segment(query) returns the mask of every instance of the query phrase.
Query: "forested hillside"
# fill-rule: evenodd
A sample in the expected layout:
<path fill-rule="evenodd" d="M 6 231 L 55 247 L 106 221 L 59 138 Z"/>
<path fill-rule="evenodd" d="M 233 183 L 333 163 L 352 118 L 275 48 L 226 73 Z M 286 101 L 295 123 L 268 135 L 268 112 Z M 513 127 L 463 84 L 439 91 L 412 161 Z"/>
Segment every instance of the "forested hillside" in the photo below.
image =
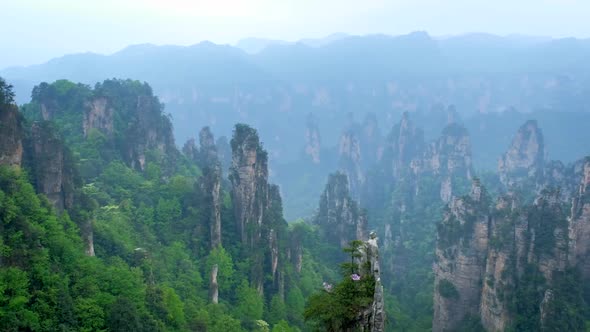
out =
<path fill-rule="evenodd" d="M 341 246 L 324 244 L 316 226 L 300 222 L 287 224 L 282 215 L 281 198 L 277 187 L 268 182 L 268 158 L 255 129 L 243 124 L 236 125 L 231 142 L 231 157 L 220 153 L 210 130 L 206 127 L 199 132 L 199 146 L 193 141 L 180 153 L 175 146 L 170 119 L 162 112 L 163 106 L 147 84 L 129 80 L 107 80 L 92 87 L 63 80 L 36 86 L 30 102 L 18 109 L 10 86 L 1 79 L 0 184 L 1 253 L 0 260 L 0 330 L 7 331 L 287 331 L 309 330 L 303 315 L 307 297 L 322 290 L 323 282 L 336 283 L 350 275 L 340 276 L 337 267 L 344 254 L 329 259 L 320 254 L 323 247 L 338 252 Z M 376 286 L 374 280 L 371 288 L 364 288 L 366 302 L 359 303 L 355 312 L 346 311 L 347 326 L 373 326 L 371 307 Z M 334 304 L 352 297 L 347 293 Z M 371 274 L 357 271 L 365 279 Z M 377 259 L 367 254 L 366 260 Z"/>

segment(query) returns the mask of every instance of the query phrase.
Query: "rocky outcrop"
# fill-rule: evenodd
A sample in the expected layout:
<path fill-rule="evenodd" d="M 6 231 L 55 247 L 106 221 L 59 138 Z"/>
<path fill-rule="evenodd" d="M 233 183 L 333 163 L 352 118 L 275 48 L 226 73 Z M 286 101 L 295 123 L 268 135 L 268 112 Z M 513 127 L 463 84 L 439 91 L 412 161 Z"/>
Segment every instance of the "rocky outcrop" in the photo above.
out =
<path fill-rule="evenodd" d="M 321 196 L 318 213 L 313 222 L 319 226 L 321 232 L 328 243 L 341 248 L 347 247 L 350 241 L 358 239 L 366 238 L 367 219 L 365 212 L 360 209 L 356 202 L 351 198 L 347 176 L 341 173 L 338 173 L 330 175 L 324 191 Z"/>
<path fill-rule="evenodd" d="M 49 122 L 33 123 L 31 130 L 31 164 L 34 170 L 35 185 L 38 192 L 44 194 L 58 211 L 62 211 L 73 207 L 75 190 L 74 185 L 74 177 L 73 162 L 67 159 L 69 153 L 64 146 L 62 141 L 57 132 Z"/>
<path fill-rule="evenodd" d="M 558 189 L 544 189 L 535 200 L 533 205 L 528 214 L 528 231 L 529 235 L 527 263 L 536 264 L 547 282 L 551 282 L 554 272 L 566 270 L 568 260 L 568 227 L 566 218 L 566 214 L 560 199 L 560 193 Z"/>
<path fill-rule="evenodd" d="M 452 200 L 442 222 L 439 226 L 434 270 L 435 282 L 433 331 L 447 331 L 457 329 L 463 321 L 471 316 L 478 316 L 481 297 L 481 284 L 483 279 L 485 266 L 488 242 L 488 228 L 489 216 L 487 207 L 488 203 L 488 195 L 477 180 L 473 182 L 470 195 Z"/>
<path fill-rule="evenodd" d="M 85 253 L 89 256 L 94 256 L 93 229 L 91 213 L 92 205 L 87 197 L 79 191 L 80 185 L 78 175 L 72 155 L 65 145 L 61 136 L 51 123 L 46 121 L 34 122 L 30 128 L 25 128 L 22 116 L 15 105 L 2 105 L 0 109 L 0 165 L 5 165 L 23 167 L 27 169 L 37 193 L 44 195 L 59 214 L 69 209 L 70 216 L 80 227 L 81 235 L 85 245 Z M 46 117 L 50 116 L 50 112 L 46 109 Z"/>
<path fill-rule="evenodd" d="M 389 136 L 383 159 L 387 164 L 391 164 L 392 172 L 390 176 L 393 182 L 403 179 L 415 182 L 424 176 L 432 176 L 440 181 L 440 197 L 443 202 L 449 202 L 453 195 L 454 181 L 459 178 L 469 180 L 473 175 L 470 137 L 467 131 L 460 123 L 452 122 L 443 129 L 441 137 L 427 145 L 424 140 L 422 131 L 414 126 L 410 120 L 408 113 L 404 113 L 401 122 L 393 128 Z"/>
<path fill-rule="evenodd" d="M 513 291 L 517 282 L 518 270 L 522 273 L 523 263 L 522 257 L 527 253 L 524 249 L 526 226 L 526 216 L 519 214 L 516 198 L 512 195 L 508 195 L 499 198 L 491 216 L 489 230 L 489 242 L 485 272 L 483 280 L 480 310 L 482 326 L 490 331 L 503 331 L 508 329 L 513 322 L 514 316 L 511 305 L 513 301 Z"/>
<path fill-rule="evenodd" d="M 421 174 L 431 174 L 441 178 L 441 182 L 440 197 L 443 202 L 449 202 L 453 194 L 453 180 L 460 179 L 471 179 L 473 173 L 470 138 L 468 132 L 462 125 L 455 123 L 451 123 L 444 128 L 441 137 L 437 140 L 429 145 L 421 159 L 413 161 L 411 167 L 414 173 L 418 176 Z"/>
<path fill-rule="evenodd" d="M 394 127 L 388 137 L 384 153 L 384 161 L 391 163 L 392 174 L 395 178 L 399 178 L 410 165 L 412 161 L 421 158 L 423 152 L 425 148 L 424 137 L 423 131 L 415 126 L 411 121 L 407 112 L 405 112 L 402 117 L 401 122 Z"/>
<path fill-rule="evenodd" d="M 360 266 L 367 266 L 363 276 L 361 277 L 370 276 L 375 279 L 375 288 L 373 300 L 371 304 L 361 315 L 361 319 L 360 330 L 368 332 L 383 332 L 385 323 L 385 315 L 384 292 L 381 280 L 379 257 L 378 239 L 375 232 L 371 232 L 368 240 L 364 242 L 360 249 Z"/>
<path fill-rule="evenodd" d="M 221 165 L 219 161 L 213 135 L 208 127 L 204 127 L 200 132 L 199 136 L 200 144 L 200 148 L 198 152 L 198 158 L 203 174 L 200 186 L 204 199 L 203 206 L 206 211 L 207 224 L 209 231 L 209 240 L 211 249 L 221 245 L 221 200 L 220 196 L 221 182 Z"/>
<path fill-rule="evenodd" d="M 436 260 L 434 265 L 435 283 L 433 330 L 442 331 L 453 330 L 462 326 L 466 319 L 480 321 L 486 331 L 501 331 L 519 328 L 515 307 L 526 308 L 531 316 L 526 318 L 535 326 L 542 327 L 548 317 L 554 317 L 557 309 L 552 300 L 564 290 L 558 291 L 560 279 L 568 270 L 568 266 L 580 265 L 585 258 L 586 245 L 579 246 L 581 261 L 571 254 L 576 252 L 575 236 L 585 239 L 588 232 L 570 218 L 569 226 L 560 193 L 558 189 L 543 189 L 530 206 L 523 206 L 515 194 L 511 193 L 500 197 L 494 207 L 489 208 L 484 191 L 475 179 L 471 196 L 453 199 L 448 208 L 438 229 Z M 537 295 L 519 299 L 518 294 L 524 294 L 524 289 L 534 291 Z M 587 178 L 582 183 L 589 183 Z M 588 172 L 590 177 L 590 164 Z"/>
<path fill-rule="evenodd" d="M 422 172 L 431 172 L 438 175 L 442 175 L 451 177 L 458 176 L 469 179 L 472 177 L 472 166 L 471 145 L 469 135 L 467 131 L 462 125 L 455 123 L 451 123 L 443 129 L 441 137 L 437 140 L 430 144 L 423 158 L 422 168 L 415 168 L 415 171 Z"/>
<path fill-rule="evenodd" d="M 170 172 L 177 155 L 170 118 L 162 113 L 163 107 L 149 85 L 135 81 L 114 79 L 95 84 L 94 90 L 83 84 L 76 84 L 63 80 L 51 84 L 43 83 L 33 89 L 32 96 L 33 105 L 39 105 L 38 110 L 30 109 L 32 119 L 50 120 L 63 125 L 65 140 L 70 144 L 79 144 L 82 139 L 97 139 L 96 133 L 102 135 L 100 148 L 108 150 L 102 157 L 109 156 L 106 161 L 109 162 L 115 159 L 123 160 L 128 166 L 136 170 L 144 171 L 148 160 L 160 162 L 166 166 L 162 170 L 165 176 Z"/>
<path fill-rule="evenodd" d="M 215 264 L 212 267 L 210 277 L 210 291 L 209 289 L 211 303 L 216 304 L 218 303 L 219 299 L 219 288 L 217 279 L 218 271 L 218 266 L 219 265 Z"/>
<path fill-rule="evenodd" d="M 579 268 L 584 279 L 590 278 L 590 157 L 585 159 L 582 170 L 581 179 L 578 190 L 572 201 L 572 205 L 568 223 L 570 243 L 570 264 Z"/>
<path fill-rule="evenodd" d="M 147 156 L 147 152 L 154 151 L 171 159 L 175 155 L 176 149 L 170 120 L 161 113 L 161 105 L 156 97 L 147 95 L 138 95 L 136 105 L 131 115 L 133 122 L 127 127 L 123 129 L 126 138 L 125 145 L 125 158 L 131 167 L 142 171 L 145 170 Z"/>
<path fill-rule="evenodd" d="M 382 138 L 376 115 L 373 113 L 368 113 L 365 118 L 360 128 L 360 146 L 363 153 L 363 157 L 361 160 L 361 165 L 365 170 L 376 164 L 381 158 L 383 154 Z"/>
<path fill-rule="evenodd" d="M 268 202 L 268 164 L 267 153 L 261 148 L 257 132 L 253 129 L 245 125 L 236 125 L 234 136 L 231 141 L 233 157 L 230 172 L 230 180 L 232 184 L 232 200 L 234 207 L 235 220 L 236 220 L 238 233 L 243 243 L 248 243 L 251 245 L 261 237 L 260 228 L 262 221 L 264 211 Z M 251 232 L 247 232 L 248 228 L 253 229 Z"/>
<path fill-rule="evenodd" d="M 108 99 L 104 97 L 98 97 L 85 102 L 86 110 L 84 115 L 83 126 L 84 136 L 88 137 L 89 133 L 94 129 L 99 131 L 108 137 L 112 137 L 114 128 L 113 116 L 114 110 L 109 104 Z"/>
<path fill-rule="evenodd" d="M 278 187 L 268 183 L 268 164 L 267 153 L 262 147 L 256 130 L 244 124 L 237 124 L 231 142 L 233 159 L 229 177 L 232 185 L 231 194 L 237 231 L 243 244 L 251 249 L 251 282 L 262 294 L 266 275 L 271 275 L 273 287 L 278 287 L 276 275 L 279 264 L 279 229 L 287 226 L 282 216 L 282 204 Z"/>
<path fill-rule="evenodd" d="M 535 120 L 529 120 L 520 127 L 507 152 L 500 159 L 498 165 L 498 170 L 500 177 L 500 181 L 508 188 L 512 188 L 524 185 L 528 180 L 532 179 L 533 183 L 538 183 L 541 179 L 543 175 L 544 162 L 545 152 L 543 135 Z"/>
<path fill-rule="evenodd" d="M 358 201 L 360 198 L 361 188 L 365 182 L 365 173 L 361 164 L 362 157 L 361 156 L 361 148 L 358 135 L 354 129 L 347 129 L 342 135 L 340 139 L 338 148 L 339 154 L 339 169 L 347 176 L 351 195 L 353 197 Z"/>
<path fill-rule="evenodd" d="M 305 141 L 304 154 L 311 162 L 315 164 L 319 164 L 321 160 L 321 155 L 320 157 L 321 149 L 321 139 L 319 129 L 317 123 L 314 118 L 310 114 L 307 119 L 306 124 L 305 137 Z"/>
<path fill-rule="evenodd" d="M 187 140 L 183 146 L 182 151 L 182 152 L 188 159 L 192 161 L 197 162 L 199 157 L 199 151 L 194 137 L 192 137 Z"/>
<path fill-rule="evenodd" d="M 22 118 L 15 105 L 0 105 L 0 165 L 21 166 L 23 159 L 23 145 L 24 131 L 22 127 Z"/>

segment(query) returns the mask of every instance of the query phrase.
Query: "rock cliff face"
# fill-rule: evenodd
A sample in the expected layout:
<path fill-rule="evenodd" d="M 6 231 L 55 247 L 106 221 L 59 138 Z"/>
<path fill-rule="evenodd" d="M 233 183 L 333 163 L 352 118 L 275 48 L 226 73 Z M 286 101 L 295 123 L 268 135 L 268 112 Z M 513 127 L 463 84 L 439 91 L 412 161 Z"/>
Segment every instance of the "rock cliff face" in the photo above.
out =
<path fill-rule="evenodd" d="M 503 331 L 509 328 L 513 320 L 513 313 L 509 307 L 512 302 L 512 294 L 517 278 L 516 267 L 521 268 L 522 263 L 517 263 L 525 252 L 523 244 L 525 243 L 526 217 L 518 214 L 517 205 L 515 197 L 508 195 L 499 198 L 491 216 L 489 230 L 489 242 L 485 274 L 483 279 L 481 301 L 481 323 L 489 331 Z"/>
<path fill-rule="evenodd" d="M 46 121 L 32 123 L 26 152 L 28 167 L 32 170 L 36 191 L 46 196 L 58 213 L 68 210 L 72 213 L 77 204 L 85 205 L 86 197 L 80 190 L 81 182 L 70 151 L 64 144 L 63 140 L 51 123 Z M 93 225 L 92 217 L 79 214 L 70 214 L 73 220 L 78 223 L 85 246 L 85 253 L 89 256 L 94 256 Z M 78 205 L 78 209 L 83 208 Z"/>
<path fill-rule="evenodd" d="M 521 126 L 513 140 L 507 152 L 500 159 L 498 165 L 498 170 L 501 182 L 508 188 L 522 185 L 527 179 L 533 179 L 534 183 L 538 182 L 543 174 L 545 152 L 542 132 L 538 126 L 536 121 L 530 120 Z"/>
<path fill-rule="evenodd" d="M 79 184 L 77 180 L 77 173 L 73 160 L 69 151 L 65 146 L 62 139 L 50 122 L 42 121 L 33 123 L 30 129 L 25 128 L 19 110 L 14 105 L 9 105 L 3 109 L 0 109 L 0 165 L 5 165 L 23 167 L 29 171 L 37 193 L 45 195 L 56 211 L 61 214 L 64 210 L 72 209 L 77 200 L 83 198 L 79 192 Z M 72 214 L 72 218 L 79 226 L 86 245 L 85 251 L 87 255 L 94 256 L 92 221 L 84 217 Z"/>
<path fill-rule="evenodd" d="M 306 124 L 305 137 L 305 146 L 304 150 L 305 156 L 315 164 L 319 164 L 321 161 L 321 139 L 319 129 L 317 123 L 314 118 L 310 115 L 307 120 Z"/>
<path fill-rule="evenodd" d="M 405 112 L 402 117 L 401 122 L 394 127 L 388 137 L 384 153 L 384 157 L 385 161 L 391 163 L 392 175 L 397 178 L 403 175 L 404 171 L 408 168 L 412 161 L 421 157 L 425 148 L 423 131 L 415 126 L 411 121 L 407 112 Z"/>
<path fill-rule="evenodd" d="M 368 113 L 365 118 L 360 128 L 360 146 L 363 153 L 363 157 L 361 163 L 364 169 L 368 169 L 379 161 L 383 155 L 382 138 L 376 115 L 373 113 Z"/>
<path fill-rule="evenodd" d="M 367 310 L 364 311 L 361 316 L 361 331 L 374 332 L 384 332 L 385 316 L 384 294 L 380 271 L 378 239 L 375 232 L 371 232 L 367 241 L 365 241 L 360 249 L 361 253 L 360 261 L 362 266 L 368 266 L 366 273 L 374 278 L 375 282 L 375 287 L 374 298 L 372 303 Z"/>
<path fill-rule="evenodd" d="M 430 144 L 423 158 L 424 162 L 422 172 L 434 172 L 432 173 L 448 176 L 459 176 L 470 179 L 472 175 L 472 168 L 471 145 L 468 132 L 463 126 L 456 123 L 451 123 L 444 128 L 441 137 L 436 141 Z"/>
<path fill-rule="evenodd" d="M 438 238 L 434 268 L 435 282 L 433 331 L 446 331 L 453 330 L 459 327 L 463 321 L 471 316 L 478 316 L 481 297 L 481 285 L 484 273 L 488 242 L 488 228 L 489 218 L 487 206 L 488 202 L 487 194 L 478 181 L 474 181 L 469 196 L 454 199 L 450 204 L 439 227 Z"/>
<path fill-rule="evenodd" d="M 355 201 L 351 198 L 347 176 L 341 173 L 336 173 L 329 176 L 328 182 L 320 199 L 319 210 L 314 222 L 319 226 L 324 237 L 330 244 L 343 248 L 347 246 L 349 242 L 353 240 L 366 238 L 367 219 L 365 213 L 360 209 Z"/>
<path fill-rule="evenodd" d="M 432 176 L 440 182 L 440 198 L 445 202 L 449 202 L 453 194 L 452 190 L 454 186 L 453 180 L 460 179 L 471 179 L 473 173 L 470 138 L 466 129 L 460 124 L 452 122 L 444 128 L 440 138 L 429 144 L 425 144 L 422 131 L 414 126 L 410 120 L 408 114 L 404 113 L 401 122 L 393 128 L 388 138 L 388 142 L 383 157 L 386 163 L 391 163 L 392 172 L 391 177 L 393 182 L 402 179 L 411 179 L 415 181 L 426 175 Z"/>
<path fill-rule="evenodd" d="M 573 200 L 571 214 L 568 219 L 562 195 L 558 189 L 546 188 L 540 191 L 531 205 L 522 205 L 518 196 L 512 193 L 501 196 L 491 208 L 480 193 L 485 192 L 475 179 L 470 197 L 455 198 L 450 204 L 438 229 L 436 260 L 434 266 L 435 282 L 433 330 L 444 331 L 456 329 L 468 320 L 478 320 L 487 331 L 500 331 L 520 328 L 516 309 L 528 312 L 529 327 L 540 328 L 549 324 L 557 314 L 556 299 L 563 295 L 563 277 L 570 267 L 578 268 L 584 275 L 588 273 L 588 259 L 590 252 L 587 243 L 589 238 L 588 213 L 590 206 L 586 189 L 590 183 L 590 161 L 586 163 L 580 175 L 580 185 L 578 193 Z M 535 295 L 525 298 L 532 291 Z"/>
<path fill-rule="evenodd" d="M 171 122 L 161 112 L 161 105 L 156 97 L 145 95 L 139 95 L 132 116 L 134 120 L 125 130 L 126 141 L 125 156 L 128 163 L 131 167 L 142 171 L 145 169 L 147 153 L 151 151 L 156 151 L 161 154 L 168 156 L 169 158 L 173 157 L 176 151 Z"/>
<path fill-rule="evenodd" d="M 36 110 L 30 110 L 32 119 L 52 120 L 63 125 L 65 140 L 70 144 L 79 144 L 81 139 L 90 138 L 92 133 L 99 133 L 106 138 L 105 148 L 110 149 L 114 146 L 118 150 L 114 156 L 111 150 L 106 155 L 125 161 L 128 166 L 137 170 L 144 171 L 148 158 L 159 158 L 164 155 L 163 159 L 173 164 L 177 153 L 170 119 L 162 113 L 162 105 L 147 84 L 129 80 L 107 80 L 97 84 L 93 90 L 84 85 L 63 81 L 58 81 L 52 84 L 42 83 L 33 89 L 32 102 L 40 107 Z"/>
<path fill-rule="evenodd" d="M 437 140 L 429 145 L 422 158 L 413 162 L 411 166 L 413 171 L 416 175 L 423 174 L 432 174 L 441 178 L 440 197 L 445 202 L 449 202 L 452 196 L 453 180 L 459 179 L 471 179 L 473 172 L 472 166 L 471 145 L 469 135 L 467 131 L 462 125 L 455 123 L 451 123 L 444 128 L 441 137 Z"/>
<path fill-rule="evenodd" d="M 231 195 L 236 223 L 236 228 L 242 242 L 251 248 L 256 250 L 252 250 L 252 261 L 251 282 L 262 294 L 266 275 L 271 275 L 274 287 L 278 281 L 276 277 L 279 254 L 278 240 L 279 229 L 286 223 L 282 217 L 282 204 L 278 187 L 268 184 L 268 164 L 267 153 L 262 147 L 256 131 L 246 125 L 238 124 L 235 128 L 231 143 L 233 159 L 229 177 L 232 185 Z"/>
<path fill-rule="evenodd" d="M 199 151 L 194 138 L 191 138 L 186 141 L 184 145 L 183 144 L 182 153 L 190 160 L 196 162 L 198 161 L 199 153 Z"/>
<path fill-rule="evenodd" d="M 202 192 L 205 199 L 204 206 L 206 206 L 209 213 L 208 222 L 210 247 L 214 248 L 221 245 L 221 203 L 220 199 L 221 179 L 221 165 L 219 161 L 213 135 L 208 127 L 204 127 L 200 132 L 199 136 L 200 142 L 199 158 L 201 167 L 203 172 L 203 177 L 200 183 Z"/>
<path fill-rule="evenodd" d="M 347 176 L 351 195 L 358 201 L 360 198 L 361 189 L 365 181 L 365 173 L 362 167 L 361 162 L 362 158 L 361 153 L 361 148 L 358 135 L 354 129 L 348 129 L 341 136 L 338 149 L 340 158 L 339 165 L 340 170 Z"/>
<path fill-rule="evenodd" d="M 259 240 L 261 236 L 260 229 L 262 222 L 263 214 L 268 202 L 268 164 L 267 153 L 261 148 L 257 132 L 253 129 L 245 125 L 237 125 L 231 142 L 232 150 L 232 165 L 230 171 L 230 180 L 232 184 L 232 199 L 234 206 L 235 219 L 236 219 L 238 232 L 243 243 L 249 243 L 250 245 Z"/>
<path fill-rule="evenodd" d="M 104 97 L 98 97 L 85 102 L 86 110 L 84 116 L 83 128 L 85 137 L 87 137 L 92 129 L 98 130 L 108 137 L 112 137 L 114 126 L 113 116 L 114 110 L 109 104 L 108 99 Z"/>
<path fill-rule="evenodd" d="M 56 209 L 61 212 L 65 209 L 72 209 L 74 201 L 74 171 L 72 168 L 73 161 L 67 160 L 68 152 L 64 146 L 56 130 L 52 128 L 50 123 L 46 122 L 32 124 L 31 132 L 31 162 L 35 175 L 35 183 L 37 191 L 45 195 Z"/>
<path fill-rule="evenodd" d="M 574 266 L 578 266 L 584 279 L 590 278 L 590 158 L 585 158 L 580 184 L 577 192 L 572 200 L 572 205 L 569 220 L 570 254 L 570 263 Z"/>
<path fill-rule="evenodd" d="M 0 132 L 0 165 L 21 166 L 23 158 L 23 140 L 24 132 L 22 128 L 22 121 L 21 116 L 16 106 L 10 105 L 0 106 Z"/>

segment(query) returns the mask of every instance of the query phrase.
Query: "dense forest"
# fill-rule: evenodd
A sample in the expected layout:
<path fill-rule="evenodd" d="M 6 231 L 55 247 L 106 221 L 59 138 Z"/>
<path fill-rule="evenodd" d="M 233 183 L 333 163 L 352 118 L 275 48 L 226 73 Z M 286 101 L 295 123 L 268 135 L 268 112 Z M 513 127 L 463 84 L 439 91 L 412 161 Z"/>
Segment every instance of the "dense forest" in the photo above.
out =
<path fill-rule="evenodd" d="M 0 213 L 2 224 L 0 272 L 2 278 L 0 328 L 4 331 L 242 331 L 294 331 L 318 328 L 329 313 L 316 308 L 307 325 L 303 316 L 307 298 L 321 290 L 324 282 L 335 284 L 342 279 L 337 265 L 347 257 L 338 244 L 324 243 L 318 232 L 319 225 L 302 222 L 286 223 L 282 215 L 281 199 L 276 186 L 268 183 L 267 154 L 260 142 L 256 130 L 244 124 L 236 124 L 231 142 L 230 168 L 225 170 L 210 130 L 204 127 L 199 134 L 199 146 L 193 141 L 186 144 L 182 153 L 175 148 L 170 120 L 147 84 L 129 80 L 107 80 L 92 87 L 63 80 L 35 87 L 30 102 L 17 109 L 11 87 L 2 80 L 1 124 Z M 357 307 L 358 313 L 371 305 L 376 287 L 371 273 L 352 268 L 363 280 L 363 296 Z M 347 318 L 347 328 L 368 324 L 345 308 L 338 314 Z M 341 295 L 333 303 L 350 300 L 357 293 Z M 321 253 L 324 248 L 336 254 L 328 259 Z M 363 246 L 362 242 L 353 249 L 355 257 Z"/>

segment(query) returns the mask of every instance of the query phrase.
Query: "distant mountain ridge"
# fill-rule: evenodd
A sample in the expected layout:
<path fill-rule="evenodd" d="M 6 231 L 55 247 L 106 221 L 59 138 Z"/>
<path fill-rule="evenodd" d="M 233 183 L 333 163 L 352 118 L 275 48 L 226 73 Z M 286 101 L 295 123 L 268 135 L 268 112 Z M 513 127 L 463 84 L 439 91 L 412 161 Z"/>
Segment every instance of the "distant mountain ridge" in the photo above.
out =
<path fill-rule="evenodd" d="M 586 70 L 590 68 L 583 59 L 590 54 L 590 40 L 570 38 L 555 39 L 514 35 L 503 37 L 489 34 L 477 33 L 441 38 L 433 37 L 422 31 L 399 36 L 375 35 L 354 36 L 342 33 L 336 33 L 323 38 L 311 39 L 303 39 L 296 42 L 259 38 L 248 38 L 238 41 L 235 46 L 218 44 L 206 41 L 189 46 L 141 44 L 131 45 L 110 55 L 103 55 L 91 52 L 65 55 L 51 60 L 43 64 L 24 67 L 11 67 L 0 70 L 0 74 L 12 80 L 41 79 L 51 80 L 57 79 L 59 75 L 68 75 L 76 66 L 89 65 L 100 66 L 87 68 L 83 73 L 79 73 L 79 81 L 95 81 L 100 80 L 98 70 L 103 66 L 113 71 L 127 60 L 142 60 L 134 63 L 136 67 L 147 66 L 154 60 L 163 61 L 159 56 L 171 59 L 162 63 L 177 65 L 176 71 L 180 71 L 183 65 L 208 65 L 203 60 L 217 60 L 219 65 L 230 65 L 227 61 L 231 59 L 242 64 L 257 64 L 261 66 L 256 76 L 263 76 L 263 71 L 277 71 L 272 64 L 265 64 L 269 57 L 282 56 L 275 61 L 284 65 L 305 61 L 309 56 L 321 63 L 337 53 L 342 52 L 341 59 L 335 65 L 344 65 L 345 56 L 366 55 L 371 60 L 378 60 L 388 56 L 387 62 L 399 65 L 384 69 L 399 69 L 404 66 L 407 73 L 415 74 L 425 70 L 416 66 L 414 52 L 429 51 L 422 56 L 426 63 L 450 66 L 447 71 L 457 70 L 464 65 L 465 58 L 474 61 L 481 57 L 491 62 L 481 64 L 477 67 L 467 67 L 469 71 L 484 71 L 507 65 L 506 60 L 510 58 L 510 69 L 525 71 L 535 70 L 582 69 Z M 372 62 L 368 69 L 383 65 L 385 61 Z M 543 54 L 543 60 L 531 56 Z M 486 59 L 490 51 L 495 58 Z M 66 73 L 57 69 L 69 69 Z M 126 70 L 131 74 L 134 70 Z"/>
<path fill-rule="evenodd" d="M 548 110 L 559 112 L 590 112 L 590 43 L 588 39 L 548 39 L 540 37 L 514 36 L 503 37 L 485 34 L 472 34 L 443 38 L 433 37 L 423 31 L 398 36 L 378 35 L 354 36 L 339 34 L 292 43 L 261 39 L 245 40 L 234 46 L 203 42 L 189 46 L 133 45 L 111 55 L 102 55 L 90 53 L 67 55 L 40 65 L 0 69 L 0 75 L 14 85 L 19 104 L 27 101 L 32 87 L 44 81 L 51 82 L 63 78 L 90 85 L 108 78 L 130 78 L 148 82 L 172 116 L 178 143 L 189 138 L 195 125 L 208 126 L 215 132 L 228 132 L 236 122 L 246 122 L 257 128 L 273 159 L 281 162 L 297 158 L 296 149 L 289 148 L 301 143 L 308 113 L 316 115 L 326 146 L 334 146 L 351 113 L 360 117 L 369 112 L 374 112 L 382 128 L 389 128 L 403 112 L 430 112 L 439 105 L 455 105 L 458 112 L 465 116 L 515 109 L 521 112 Z"/>

